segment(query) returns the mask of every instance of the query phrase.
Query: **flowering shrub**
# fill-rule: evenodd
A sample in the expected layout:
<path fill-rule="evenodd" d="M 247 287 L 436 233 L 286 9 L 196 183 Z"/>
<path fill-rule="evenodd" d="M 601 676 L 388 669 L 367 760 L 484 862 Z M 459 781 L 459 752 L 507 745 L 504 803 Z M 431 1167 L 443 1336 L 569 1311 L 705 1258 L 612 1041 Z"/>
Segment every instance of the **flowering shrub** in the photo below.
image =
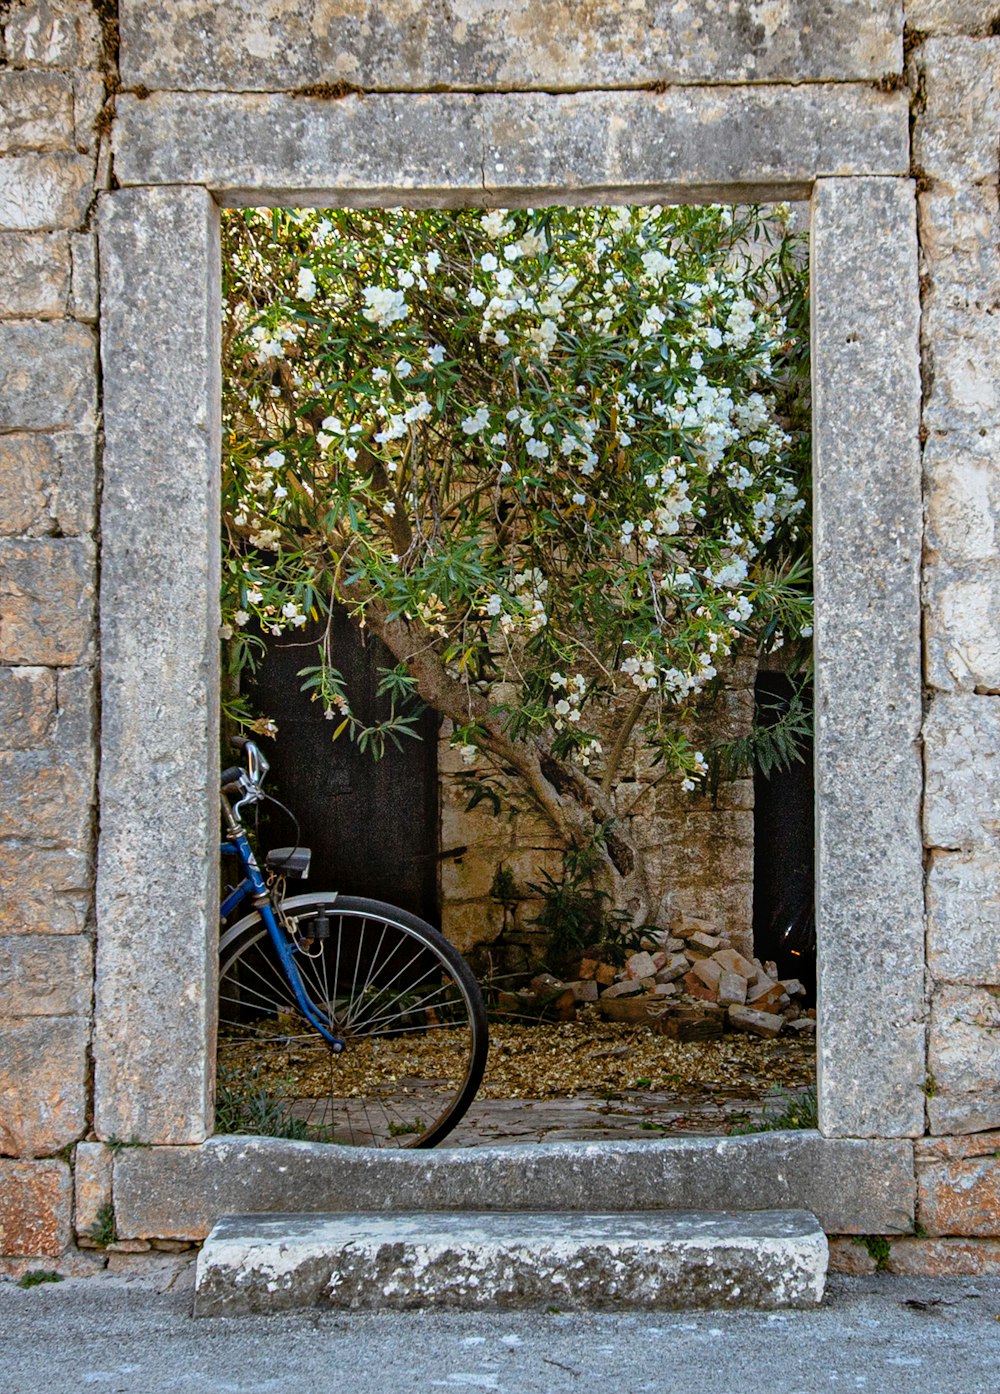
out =
<path fill-rule="evenodd" d="M 327 643 L 306 677 L 333 729 L 379 747 L 409 731 L 408 692 L 450 716 L 463 757 L 517 774 L 535 804 L 569 840 L 599 833 L 611 878 L 638 875 L 615 796 L 627 746 L 641 744 L 689 789 L 705 774 L 706 758 L 689 740 L 691 712 L 737 644 L 776 645 L 811 633 L 807 562 L 808 419 L 805 267 L 781 212 L 766 221 L 754 210 L 694 207 L 494 210 L 247 211 L 227 216 L 225 254 L 227 291 L 223 629 L 236 670 L 255 659 L 256 629 L 279 636 L 340 605 L 385 642 L 400 666 L 386 677 L 394 712 L 377 732 L 362 727 Z"/>

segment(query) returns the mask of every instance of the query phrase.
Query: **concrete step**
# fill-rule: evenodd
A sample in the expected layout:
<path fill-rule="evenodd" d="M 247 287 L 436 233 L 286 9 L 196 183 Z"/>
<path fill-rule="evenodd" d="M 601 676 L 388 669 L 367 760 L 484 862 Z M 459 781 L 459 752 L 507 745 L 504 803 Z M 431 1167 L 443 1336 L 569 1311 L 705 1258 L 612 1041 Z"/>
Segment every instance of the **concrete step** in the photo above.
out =
<path fill-rule="evenodd" d="M 619 1213 L 513 1212 L 447 1213 L 437 1212 L 227 1216 L 216 1223 L 198 1259 L 195 1304 L 197 1316 L 281 1311 L 320 1306 L 351 1310 L 416 1308 L 608 1310 L 613 1309 L 727 1307 L 771 1308 L 815 1306 L 822 1298 L 828 1257 L 827 1239 L 815 1218 L 806 1211 L 682 1212 L 663 1210 Z"/>

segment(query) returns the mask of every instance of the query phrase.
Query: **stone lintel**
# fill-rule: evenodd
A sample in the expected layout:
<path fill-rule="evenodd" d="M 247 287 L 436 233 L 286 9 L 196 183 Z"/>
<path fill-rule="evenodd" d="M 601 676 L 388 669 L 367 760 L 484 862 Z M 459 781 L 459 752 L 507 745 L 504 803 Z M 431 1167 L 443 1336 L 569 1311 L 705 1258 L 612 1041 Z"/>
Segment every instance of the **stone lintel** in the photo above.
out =
<path fill-rule="evenodd" d="M 116 175 L 123 185 L 197 183 L 212 189 L 223 203 L 364 204 L 394 199 L 443 206 L 528 202 L 542 197 L 589 202 L 727 200 L 806 197 L 816 175 L 902 175 L 908 168 L 908 107 L 900 94 L 881 94 L 870 87 L 762 86 L 558 95 L 536 94 L 350 96 L 336 101 L 285 95 L 159 93 L 142 100 L 124 93 L 119 99 L 115 143 Z"/>
<path fill-rule="evenodd" d="M 902 7 L 898 0 L 843 0 L 818 12 L 813 0 L 779 0 L 765 7 L 741 0 L 735 5 L 681 5 L 664 0 L 626 6 L 618 0 L 597 0 L 582 11 L 569 0 L 492 0 L 488 5 L 449 0 L 430 6 L 402 0 L 297 0 L 178 0 L 152 5 L 146 0 L 121 0 L 121 58 L 123 85 L 157 88 L 275 90 L 349 81 L 368 90 L 501 89 L 566 89 L 637 86 L 657 82 L 725 82 L 878 79 L 902 69 Z"/>
<path fill-rule="evenodd" d="M 200 1147 L 123 1148 L 115 1156 L 114 1190 L 118 1230 L 123 1237 L 202 1240 L 222 1215 L 279 1212 L 317 1213 L 360 1210 L 592 1210 L 696 1209 L 729 1210 L 803 1209 L 815 1214 L 827 1233 L 891 1233 L 911 1230 L 915 1191 L 912 1144 L 905 1140 L 833 1139 L 803 1131 L 643 1142 L 560 1143 L 415 1152 L 344 1148 L 267 1138 L 213 1138 Z"/>
<path fill-rule="evenodd" d="M 98 941 L 95 1061 L 95 1126 L 98 1134 L 158 1142 L 198 1142 L 209 1128 L 216 985 L 218 798 L 218 463 L 220 456 L 220 245 L 216 204 L 204 189 L 121 190 L 103 197 L 101 215 L 102 346 L 106 437 L 102 521 L 104 545 L 101 585 L 103 701 L 100 851 L 97 890 Z"/>
<path fill-rule="evenodd" d="M 919 567 L 921 530 L 919 315 L 914 190 L 909 179 L 819 180 L 813 203 L 813 422 L 815 491 L 817 860 L 820 1126 L 824 1133 L 848 1136 L 919 1135 L 924 1127 L 924 944 L 920 766 L 921 680 Z"/>

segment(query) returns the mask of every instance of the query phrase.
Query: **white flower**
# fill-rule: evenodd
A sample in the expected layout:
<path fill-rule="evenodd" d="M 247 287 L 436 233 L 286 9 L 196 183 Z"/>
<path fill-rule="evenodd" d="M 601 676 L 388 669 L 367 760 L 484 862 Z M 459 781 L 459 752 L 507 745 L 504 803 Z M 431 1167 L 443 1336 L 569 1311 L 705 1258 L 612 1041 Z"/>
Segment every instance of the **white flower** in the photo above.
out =
<path fill-rule="evenodd" d="M 274 450 L 268 454 L 264 461 L 264 467 L 269 470 L 277 470 L 284 466 L 286 458 L 284 454 L 278 450 Z"/>
<path fill-rule="evenodd" d="M 395 373 L 398 379 L 404 379 L 412 374 L 413 370 L 412 365 L 409 361 L 402 359 L 397 362 L 395 366 Z"/>
<path fill-rule="evenodd" d="M 577 492 L 572 495 L 572 502 L 579 506 L 583 506 L 586 502 L 586 497 L 583 493 Z"/>
<path fill-rule="evenodd" d="M 499 431 L 490 437 L 490 444 L 499 449 L 505 447 L 507 443 L 507 436 L 505 432 Z"/>
<path fill-rule="evenodd" d="M 493 253 L 484 253 L 480 259 L 480 265 L 483 271 L 488 272 L 496 271 L 499 263 L 496 257 Z"/>
<path fill-rule="evenodd" d="M 433 249 L 426 255 L 425 262 L 427 271 L 432 274 L 436 272 L 441 262 L 441 255 L 437 250 Z"/>
<path fill-rule="evenodd" d="M 371 322 L 381 325 L 388 325 L 407 316 L 409 311 L 403 291 L 371 286 L 363 288 L 362 293 L 366 306 L 364 317 Z"/>
<path fill-rule="evenodd" d="M 567 677 L 556 670 L 550 674 L 550 683 L 555 688 L 564 688 L 567 683 Z"/>
<path fill-rule="evenodd" d="M 247 595 L 247 602 L 251 604 L 259 604 L 263 598 L 262 592 L 255 587 L 248 590 Z"/>
<path fill-rule="evenodd" d="M 472 305 L 476 307 L 480 307 L 485 303 L 486 297 L 482 291 L 473 286 L 468 292 L 467 298 Z"/>
<path fill-rule="evenodd" d="M 477 434 L 489 424 L 489 413 L 487 407 L 481 405 L 474 414 L 464 419 L 461 424 L 462 431 L 470 436 Z"/>
<path fill-rule="evenodd" d="M 571 709 L 570 704 L 566 699 L 561 699 L 554 705 L 554 710 L 558 715 L 563 716 L 568 715 Z"/>
<path fill-rule="evenodd" d="M 529 437 L 526 443 L 525 448 L 528 455 L 540 459 L 545 459 L 549 454 L 549 447 L 543 442 Z"/>
<path fill-rule="evenodd" d="M 473 764 L 477 757 L 478 751 L 475 745 L 467 744 L 460 747 L 460 753 L 464 764 L 469 765 Z"/>
<path fill-rule="evenodd" d="M 445 358 L 445 349 L 440 345 L 434 345 L 429 349 L 426 359 L 428 365 L 437 365 L 443 362 Z"/>
<path fill-rule="evenodd" d="M 240 609 L 235 612 L 233 616 L 234 623 L 241 627 L 246 625 L 250 620 L 251 616 L 247 611 Z"/>
<path fill-rule="evenodd" d="M 484 608 L 486 614 L 492 616 L 496 616 L 500 614 L 503 606 L 503 599 L 499 594 L 495 593 L 491 595 Z"/>
<path fill-rule="evenodd" d="M 317 282 L 313 271 L 308 267 L 301 267 L 298 272 L 297 283 L 297 294 L 299 299 L 309 302 L 314 299 L 317 289 Z"/>
<path fill-rule="evenodd" d="M 274 499 L 279 500 L 285 498 L 288 492 L 284 486 L 279 484 L 274 488 Z"/>
<path fill-rule="evenodd" d="M 372 370 L 372 379 L 376 382 L 382 382 L 387 380 L 389 376 L 388 371 L 379 365 Z"/>
<path fill-rule="evenodd" d="M 391 517 L 395 515 L 396 509 L 395 503 L 391 501 L 385 501 L 382 505 L 382 510 L 384 514 Z"/>

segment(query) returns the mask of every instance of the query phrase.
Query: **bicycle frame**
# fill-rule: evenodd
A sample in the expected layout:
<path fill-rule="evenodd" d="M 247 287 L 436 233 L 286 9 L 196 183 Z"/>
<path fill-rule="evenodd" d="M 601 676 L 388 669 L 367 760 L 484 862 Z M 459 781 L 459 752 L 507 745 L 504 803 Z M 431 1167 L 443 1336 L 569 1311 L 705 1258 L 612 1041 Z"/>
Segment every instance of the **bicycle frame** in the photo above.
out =
<path fill-rule="evenodd" d="M 220 907 L 220 917 L 223 922 L 246 900 L 251 900 L 267 930 L 296 1001 L 304 1016 L 329 1042 L 335 1053 L 344 1049 L 344 1041 L 333 1033 L 329 1019 L 318 1010 L 305 991 L 294 956 L 296 948 L 275 915 L 268 889 L 245 831 L 227 799 L 223 796 L 223 808 L 228 826 L 228 840 L 221 843 L 220 853 L 237 857 L 244 874 L 243 879 L 223 900 Z"/>

